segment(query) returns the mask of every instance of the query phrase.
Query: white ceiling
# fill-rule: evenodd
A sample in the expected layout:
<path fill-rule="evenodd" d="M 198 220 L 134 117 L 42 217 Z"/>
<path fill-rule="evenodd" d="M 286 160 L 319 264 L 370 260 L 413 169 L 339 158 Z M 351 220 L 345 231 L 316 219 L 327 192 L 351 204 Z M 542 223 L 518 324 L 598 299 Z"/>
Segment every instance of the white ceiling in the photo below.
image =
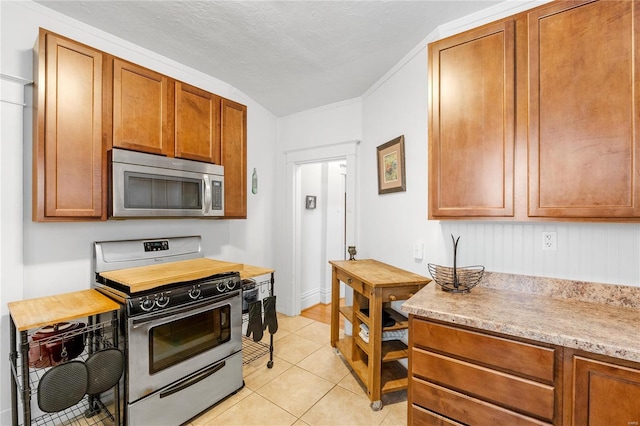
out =
<path fill-rule="evenodd" d="M 74 1 L 40 0 L 40 4 L 228 83 L 258 102 L 278 117 L 360 96 L 435 29 L 440 25 L 501 2 L 485 0 L 459 1 L 455 0 L 387 1 L 290 1 L 252 0 L 202 1 L 184 0 L 140 1 L 136 0 L 104 1 Z"/>

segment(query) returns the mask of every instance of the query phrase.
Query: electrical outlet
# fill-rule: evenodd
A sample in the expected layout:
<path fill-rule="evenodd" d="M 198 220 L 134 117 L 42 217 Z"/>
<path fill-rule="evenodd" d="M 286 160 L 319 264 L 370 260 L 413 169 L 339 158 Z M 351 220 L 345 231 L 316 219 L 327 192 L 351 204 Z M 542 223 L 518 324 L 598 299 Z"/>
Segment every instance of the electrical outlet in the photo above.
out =
<path fill-rule="evenodd" d="M 545 251 L 557 251 L 557 233 L 554 231 L 550 231 L 548 232 L 542 232 L 542 250 Z"/>

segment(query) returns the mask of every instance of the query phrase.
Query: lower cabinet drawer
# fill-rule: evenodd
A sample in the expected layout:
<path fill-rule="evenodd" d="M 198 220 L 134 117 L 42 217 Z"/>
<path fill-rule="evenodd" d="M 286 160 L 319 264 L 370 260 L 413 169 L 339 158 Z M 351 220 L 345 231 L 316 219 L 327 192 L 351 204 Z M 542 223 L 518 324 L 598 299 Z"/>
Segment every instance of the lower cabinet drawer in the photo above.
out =
<path fill-rule="evenodd" d="M 424 409 L 413 404 L 411 407 L 412 426 L 452 426 L 450 425 L 459 426 L 465 426 L 465 425 Z"/>
<path fill-rule="evenodd" d="M 472 362 L 490 366 L 503 371 L 551 384 L 554 380 L 554 361 L 555 353 L 554 349 L 462 329 L 446 325 L 429 322 L 414 318 L 412 324 L 412 332 L 415 345 L 435 352 L 448 354 L 458 358 L 466 359 Z"/>
<path fill-rule="evenodd" d="M 547 423 L 513 412 L 501 407 L 468 396 L 420 379 L 413 377 L 410 384 L 412 388 L 412 412 L 414 425 L 456 425 L 461 424 L 498 426 L 496 425 L 515 426 L 551 425 Z"/>
<path fill-rule="evenodd" d="M 512 410 L 530 415 L 552 422 L 554 417 L 554 408 L 555 398 L 553 386 L 543 384 L 438 354 L 412 347 L 412 375 L 428 378 L 429 381 L 460 392 Z"/>

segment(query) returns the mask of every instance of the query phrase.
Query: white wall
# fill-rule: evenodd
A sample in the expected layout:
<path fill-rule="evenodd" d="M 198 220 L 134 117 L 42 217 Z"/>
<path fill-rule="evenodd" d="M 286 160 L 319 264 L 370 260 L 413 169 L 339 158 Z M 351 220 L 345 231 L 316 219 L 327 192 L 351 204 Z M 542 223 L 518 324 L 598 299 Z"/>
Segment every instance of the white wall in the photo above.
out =
<path fill-rule="evenodd" d="M 331 303 L 331 289 L 332 269 L 329 260 L 342 260 L 347 259 L 345 230 L 346 225 L 345 221 L 346 207 L 345 203 L 346 189 L 346 161 L 335 161 L 327 163 L 327 184 L 325 189 L 327 202 L 326 215 L 326 247 L 325 256 L 322 263 L 323 268 L 320 303 Z"/>
<path fill-rule="evenodd" d="M 301 203 L 301 216 L 300 220 L 301 230 L 301 259 L 300 272 L 301 280 L 300 287 L 301 309 L 304 309 L 315 304 L 319 303 L 319 293 L 323 268 L 320 262 L 324 259 L 325 245 L 324 236 L 326 232 L 325 221 L 326 200 L 321 196 L 322 189 L 326 184 L 325 176 L 326 165 L 321 163 L 301 165 L 300 170 L 300 192 L 296 202 Z M 306 196 L 316 196 L 316 209 L 306 209 Z"/>
<path fill-rule="evenodd" d="M 31 119 L 33 109 L 30 85 L 25 90 L 26 107 L 1 102 L 0 180 L 0 276 L 1 296 L 0 363 L 0 424 L 10 424 L 8 344 L 9 340 L 7 303 L 11 301 L 91 288 L 91 245 L 92 241 L 134 238 L 149 238 L 183 235 L 202 235 L 205 256 L 219 259 L 271 267 L 275 266 L 273 221 L 275 213 L 275 179 L 277 118 L 254 101 L 226 83 L 183 66 L 168 59 L 53 12 L 32 2 L 12 2 L 0 1 L 1 42 L 0 73 L 3 77 L 1 100 L 22 85 L 5 76 L 15 76 L 32 82 L 32 52 L 39 26 L 244 104 L 248 107 L 247 131 L 248 137 L 247 157 L 248 179 L 247 220 L 131 220 L 94 223 L 35 223 L 31 221 L 31 162 L 32 142 Z M 259 190 L 254 196 L 250 191 L 251 173 L 255 166 L 259 177 Z"/>

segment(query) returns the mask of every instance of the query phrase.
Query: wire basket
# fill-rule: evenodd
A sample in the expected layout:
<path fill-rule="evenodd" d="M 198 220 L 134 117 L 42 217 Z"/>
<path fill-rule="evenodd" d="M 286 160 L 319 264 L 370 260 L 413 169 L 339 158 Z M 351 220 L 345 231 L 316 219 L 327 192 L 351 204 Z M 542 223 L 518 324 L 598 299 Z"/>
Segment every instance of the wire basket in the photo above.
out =
<path fill-rule="evenodd" d="M 477 265 L 453 268 L 428 263 L 429 272 L 436 283 L 441 286 L 443 290 L 455 293 L 463 293 L 468 292 L 480 282 L 484 272 L 484 266 Z"/>

